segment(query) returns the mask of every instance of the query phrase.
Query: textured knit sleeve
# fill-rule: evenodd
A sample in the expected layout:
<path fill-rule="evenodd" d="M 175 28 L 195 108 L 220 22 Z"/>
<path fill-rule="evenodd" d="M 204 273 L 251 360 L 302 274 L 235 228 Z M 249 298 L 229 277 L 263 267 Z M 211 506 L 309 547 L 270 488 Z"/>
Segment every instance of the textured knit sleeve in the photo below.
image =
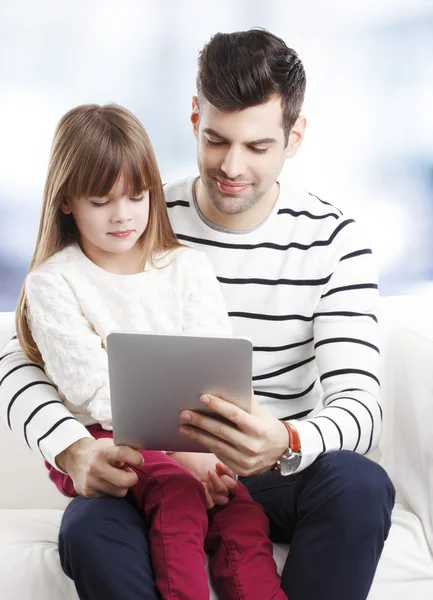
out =
<path fill-rule="evenodd" d="M 97 421 L 107 427 L 111 427 L 111 410 L 109 396 L 108 361 L 102 338 L 96 333 L 91 324 L 83 314 L 79 303 L 72 289 L 61 273 L 41 269 L 29 274 L 26 283 L 27 313 L 30 329 L 44 361 L 46 372 L 69 403 L 89 414 Z"/>
<path fill-rule="evenodd" d="M 72 415 L 61 401 L 56 389 L 47 377 L 42 366 L 28 361 L 20 346 L 19 341 L 14 337 L 8 344 L 0 356 L 0 415 L 9 428 L 33 450 L 40 453 L 50 464 L 57 468 L 55 457 L 72 444 L 80 439 L 87 437 L 92 437 L 86 428 L 76 419 Z"/>
<path fill-rule="evenodd" d="M 314 317 L 314 345 L 320 379 L 323 390 L 323 409 L 307 420 L 293 422 L 300 434 L 303 453 L 303 457 L 300 469 L 307 467 L 321 454 L 335 450 L 346 449 L 365 454 L 377 444 L 381 429 L 382 413 L 380 402 L 378 327 L 376 313 L 379 296 L 376 270 L 371 251 L 363 245 L 358 234 L 357 226 L 354 222 L 348 230 L 338 262 L 330 279 L 323 292 Z"/>
<path fill-rule="evenodd" d="M 183 331 L 188 333 L 224 335 L 231 335 L 232 331 L 227 311 L 220 287 L 212 266 L 209 260 L 205 254 L 195 250 L 189 249 L 179 258 L 183 261 L 184 277 L 185 284 L 183 295 Z"/>

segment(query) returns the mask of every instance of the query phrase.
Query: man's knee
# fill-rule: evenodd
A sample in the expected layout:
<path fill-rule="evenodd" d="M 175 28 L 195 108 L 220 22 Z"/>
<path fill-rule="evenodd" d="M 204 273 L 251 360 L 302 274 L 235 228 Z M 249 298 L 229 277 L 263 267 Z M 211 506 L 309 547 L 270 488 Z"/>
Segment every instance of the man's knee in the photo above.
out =
<path fill-rule="evenodd" d="M 374 494 L 386 497 L 389 496 L 393 498 L 394 494 L 394 487 L 387 473 L 381 466 L 367 458 L 357 453 L 346 450 L 341 450 L 324 455 L 317 461 L 322 463 L 322 469 L 328 473 L 328 477 L 344 487 L 348 493 Z"/>
<path fill-rule="evenodd" d="M 316 467 L 316 486 L 322 489 L 338 510 L 334 516 L 340 515 L 347 520 L 347 515 L 353 514 L 353 519 L 366 526 L 380 522 L 382 522 L 387 530 L 390 524 L 390 517 L 395 498 L 395 491 L 392 482 L 384 469 L 376 463 L 355 452 L 342 450 L 323 455 L 318 459 Z"/>
<path fill-rule="evenodd" d="M 83 550 L 83 541 L 88 545 L 95 545 L 103 535 L 106 541 L 110 533 L 117 536 L 122 530 L 129 533 L 133 529 L 145 532 L 144 516 L 126 499 L 107 496 L 102 498 L 87 499 L 80 497 L 75 498 L 67 507 L 63 516 L 59 534 L 59 544 L 66 543 L 72 548 L 76 546 Z"/>

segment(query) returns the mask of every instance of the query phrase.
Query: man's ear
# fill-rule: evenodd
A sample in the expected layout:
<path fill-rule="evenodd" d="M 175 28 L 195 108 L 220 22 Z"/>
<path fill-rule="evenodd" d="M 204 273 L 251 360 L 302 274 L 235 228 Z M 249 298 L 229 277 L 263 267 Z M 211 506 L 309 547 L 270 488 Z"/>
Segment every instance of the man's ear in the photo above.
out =
<path fill-rule="evenodd" d="M 69 197 L 65 197 L 62 201 L 60 206 L 60 210 L 64 213 L 63 214 L 67 215 L 72 213 L 72 205 L 71 200 Z"/>
<path fill-rule="evenodd" d="M 192 111 L 190 119 L 193 127 L 193 133 L 197 139 L 198 131 L 199 113 L 198 100 L 197 96 L 193 96 L 192 101 Z"/>
<path fill-rule="evenodd" d="M 286 153 L 286 158 L 290 158 L 295 156 L 299 149 L 301 145 L 304 138 L 306 127 L 306 118 L 303 116 L 299 116 L 296 121 L 291 130 L 289 136 Z"/>

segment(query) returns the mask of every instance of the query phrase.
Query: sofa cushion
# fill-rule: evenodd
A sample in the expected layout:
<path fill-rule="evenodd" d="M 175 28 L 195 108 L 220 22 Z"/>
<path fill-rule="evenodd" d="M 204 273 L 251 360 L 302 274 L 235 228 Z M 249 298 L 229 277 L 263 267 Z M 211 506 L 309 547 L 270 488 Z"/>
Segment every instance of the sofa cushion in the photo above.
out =
<path fill-rule="evenodd" d="M 60 565 L 57 546 L 58 532 L 62 514 L 62 510 L 12 510 L 2 509 L 0 513 L 0 578 L 2 590 L 1 600 L 14 600 L 18 597 L 22 600 L 78 600 L 74 585 L 64 574 Z M 392 517 L 393 524 L 386 544 L 368 600 L 405 600 L 409 597 L 418 600 L 430 600 L 433 596 L 433 558 L 426 541 L 422 525 L 419 519 L 403 505 L 396 505 Z M 280 574 L 288 552 L 287 545 L 274 544 L 274 556 Z M 218 600 L 213 591 L 209 600 Z"/>
<path fill-rule="evenodd" d="M 2 509 L 0 513 L 0 568 L 1 596 L 2 600 L 74 600 L 79 600 L 73 582 L 63 572 L 60 565 L 57 542 L 60 523 L 63 510 L 12 510 Z"/>
<path fill-rule="evenodd" d="M 402 504 L 395 504 L 392 516 L 392 526 L 381 557 L 370 593 L 367 600 L 431 600 L 433 596 L 433 557 L 428 545 L 422 523 L 415 514 Z"/>

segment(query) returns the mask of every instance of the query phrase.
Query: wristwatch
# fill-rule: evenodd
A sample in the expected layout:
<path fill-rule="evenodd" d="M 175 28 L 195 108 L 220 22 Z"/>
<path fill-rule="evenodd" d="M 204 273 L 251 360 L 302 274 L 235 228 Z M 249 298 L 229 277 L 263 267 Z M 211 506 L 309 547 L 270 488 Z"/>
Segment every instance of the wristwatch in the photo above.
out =
<path fill-rule="evenodd" d="M 300 464 L 302 456 L 299 433 L 293 425 L 282 420 L 283 425 L 287 428 L 289 436 L 289 445 L 287 449 L 281 457 L 274 465 L 271 469 L 272 472 L 285 476 L 292 474 L 296 471 Z"/>

